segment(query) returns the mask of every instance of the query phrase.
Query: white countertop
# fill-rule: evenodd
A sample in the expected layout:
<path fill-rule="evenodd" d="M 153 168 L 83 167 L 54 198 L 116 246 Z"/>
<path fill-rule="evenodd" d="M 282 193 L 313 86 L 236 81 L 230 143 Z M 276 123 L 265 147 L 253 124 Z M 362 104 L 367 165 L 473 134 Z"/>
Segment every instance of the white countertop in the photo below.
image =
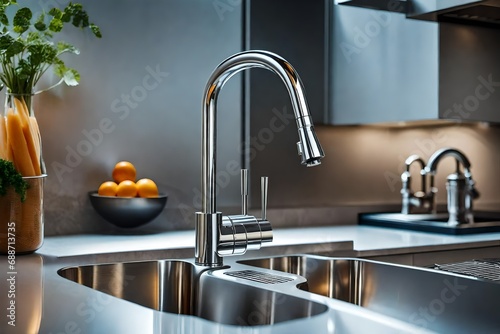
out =
<path fill-rule="evenodd" d="M 358 306 L 333 299 L 326 300 L 314 295 L 309 297 L 328 304 L 329 310 L 321 315 L 268 326 L 248 327 L 222 325 L 195 317 L 155 311 L 126 301 L 107 297 L 101 293 L 60 277 L 56 272 L 63 267 L 81 265 L 87 262 L 98 262 L 116 260 L 134 260 L 136 254 L 147 254 L 151 257 L 175 255 L 174 256 L 194 257 L 194 230 L 135 235 L 129 230 L 126 235 L 82 235 L 47 237 L 42 248 L 34 254 L 20 257 L 16 265 L 19 269 L 18 284 L 30 287 L 24 294 L 19 293 L 19 303 L 25 298 L 30 300 L 40 333 L 62 332 L 70 328 L 79 329 L 87 333 L 109 332 L 132 333 L 142 332 L 147 333 L 173 332 L 194 333 L 202 332 L 233 333 L 288 333 L 292 332 L 309 333 L 361 333 L 365 332 L 386 334 L 428 332 L 423 328 L 385 316 Z M 443 235 L 374 227 L 353 225 L 347 226 L 275 229 L 273 242 L 256 252 L 251 252 L 252 257 L 260 256 L 273 250 L 277 253 L 289 251 L 303 251 L 330 252 L 335 256 L 340 252 L 349 252 L 354 256 L 367 256 L 450 249 L 461 249 L 500 245 L 500 233 L 489 233 L 460 236 Z M 0 323 L 0 332 L 11 333 L 6 321 Z M 94 312 L 90 306 L 95 300 L 103 302 Z M 0 287 L 7 290 L 7 282 L 4 278 Z M 30 308 L 23 307 L 20 311 L 27 312 Z M 19 319 L 26 315 L 19 314 Z M 38 301 L 34 305 L 33 298 Z"/>
<path fill-rule="evenodd" d="M 352 225 L 344 226 L 274 229 L 274 241 L 262 247 L 284 247 L 300 245 L 314 245 L 316 252 L 334 250 L 331 245 L 336 243 L 344 245 L 339 250 L 346 251 L 349 247 L 353 256 L 367 256 L 401 254 L 412 252 L 420 252 L 493 246 L 500 246 L 500 233 L 485 233 L 455 236 L 431 233 L 365 226 Z M 194 257 L 194 230 L 188 230 L 153 234 L 134 235 L 132 231 L 127 231 L 128 235 L 75 235 L 46 237 L 42 248 L 36 252 L 45 255 L 60 257 L 66 257 L 97 254 L 156 251 L 181 250 L 181 254 L 186 257 Z M 254 256 L 259 252 L 253 252 Z"/>

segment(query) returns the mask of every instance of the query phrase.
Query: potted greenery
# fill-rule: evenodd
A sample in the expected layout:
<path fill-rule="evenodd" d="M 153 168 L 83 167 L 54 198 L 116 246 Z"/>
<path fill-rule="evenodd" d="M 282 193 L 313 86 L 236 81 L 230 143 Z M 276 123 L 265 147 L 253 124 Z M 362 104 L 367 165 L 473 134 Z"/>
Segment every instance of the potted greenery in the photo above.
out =
<path fill-rule="evenodd" d="M 28 185 L 26 200 L 20 205 L 20 195 L 10 191 L 10 197 L 0 200 L 0 218 L 5 216 L 0 223 L 0 236 L 8 236 L 7 224 L 18 221 L 16 242 L 23 247 L 16 248 L 16 253 L 31 252 L 40 247 L 43 234 L 42 190 L 45 173 L 41 150 L 41 138 L 32 103 L 33 96 L 41 92 L 35 92 L 35 86 L 50 67 L 61 80 L 47 90 L 64 82 L 69 86 L 77 85 L 81 77 L 75 69 L 67 67 L 61 57 L 65 53 L 79 54 L 78 50 L 71 44 L 61 41 L 56 41 L 55 37 L 67 26 L 90 30 L 97 38 L 101 37 L 100 29 L 89 21 L 89 16 L 80 3 L 69 3 L 64 9 L 54 8 L 34 15 L 30 8 L 19 6 L 16 0 L 0 0 L 0 81 L 6 89 L 5 107 L 0 122 L 0 167 L 9 168 L 8 172 L 12 174 L 12 169 L 2 162 L 9 160 Z M 7 237 L 0 239 L 0 252 L 6 249 Z M 0 178 L 5 175 L 6 171 L 0 171 Z M 16 209 L 12 210 L 14 204 Z"/>

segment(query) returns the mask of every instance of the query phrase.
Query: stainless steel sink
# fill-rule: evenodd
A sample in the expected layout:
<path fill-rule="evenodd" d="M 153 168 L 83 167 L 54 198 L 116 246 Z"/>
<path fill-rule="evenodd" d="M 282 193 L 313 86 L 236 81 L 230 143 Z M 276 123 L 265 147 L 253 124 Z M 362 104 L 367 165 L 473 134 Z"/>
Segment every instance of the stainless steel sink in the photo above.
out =
<path fill-rule="evenodd" d="M 298 288 L 304 290 L 324 296 L 337 299 L 359 305 L 362 305 L 361 294 L 365 297 L 370 295 L 370 287 L 362 285 L 368 281 L 360 279 L 359 275 L 365 262 L 351 259 L 337 259 L 318 257 L 310 255 L 301 255 L 299 256 L 289 256 L 265 258 L 240 261 L 238 263 L 257 267 L 271 269 L 294 274 L 299 275 L 307 279 L 307 284 L 299 285 Z"/>
<path fill-rule="evenodd" d="M 295 285 L 305 283 L 303 278 L 291 275 L 284 275 L 278 272 L 274 275 L 268 273 L 251 270 L 241 271 L 225 268 L 213 270 L 197 266 L 190 262 L 173 260 L 160 260 L 158 261 L 134 262 L 81 266 L 64 268 L 58 271 L 59 275 L 72 281 L 105 293 L 155 310 L 171 313 L 196 316 L 222 324 L 244 326 L 269 325 L 295 319 L 310 317 L 320 314 L 328 310 L 326 305 L 277 291 L 272 287 L 285 286 L 291 291 L 296 291 Z"/>
<path fill-rule="evenodd" d="M 168 260 L 106 264 L 67 267 L 59 270 L 59 275 L 72 281 L 124 300 L 159 311 L 200 317 L 220 324 L 242 326 L 266 326 L 297 319 L 311 318 L 325 313 L 332 317 L 341 304 L 343 309 L 352 313 L 354 308 L 372 314 L 380 314 L 382 319 L 393 319 L 440 333 L 495 333 L 500 327 L 498 312 L 500 305 L 500 284 L 426 268 L 419 268 L 353 258 L 337 258 L 309 255 L 291 255 L 264 258 L 235 260 L 227 267 L 213 269 L 197 266 L 188 261 Z"/>
<path fill-rule="evenodd" d="M 498 332 L 500 321 L 498 314 L 500 307 L 500 285 L 457 275 L 452 275 L 429 269 L 397 265 L 360 259 L 335 258 L 307 255 L 297 255 L 245 260 L 238 263 L 250 266 L 277 270 L 302 276 L 307 279 L 307 284 L 302 284 L 298 288 L 327 297 L 351 303 L 400 320 L 442 333 L 489 333 Z"/>

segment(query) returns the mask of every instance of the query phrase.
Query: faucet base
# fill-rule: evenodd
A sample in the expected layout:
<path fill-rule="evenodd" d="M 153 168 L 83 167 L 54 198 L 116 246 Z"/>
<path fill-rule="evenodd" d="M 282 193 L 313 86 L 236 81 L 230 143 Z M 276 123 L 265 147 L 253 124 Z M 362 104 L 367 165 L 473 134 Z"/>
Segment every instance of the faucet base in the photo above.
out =
<path fill-rule="evenodd" d="M 217 247 L 219 243 L 219 227 L 222 223 L 222 212 L 208 213 L 196 212 L 195 231 L 196 238 L 195 249 L 195 261 L 196 265 L 215 267 L 219 267 L 223 265 L 223 258 L 217 254 Z"/>

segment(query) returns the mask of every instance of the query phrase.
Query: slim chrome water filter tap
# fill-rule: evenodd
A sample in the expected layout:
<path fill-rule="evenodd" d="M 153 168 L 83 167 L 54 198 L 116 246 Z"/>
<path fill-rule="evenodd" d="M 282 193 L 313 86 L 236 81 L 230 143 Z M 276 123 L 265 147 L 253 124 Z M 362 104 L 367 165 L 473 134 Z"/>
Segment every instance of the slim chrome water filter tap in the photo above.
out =
<path fill-rule="evenodd" d="M 307 166 L 314 166 L 319 165 L 324 153 L 316 136 L 306 100 L 302 81 L 291 64 L 281 57 L 273 53 L 265 51 L 246 51 L 234 55 L 223 61 L 213 72 L 206 85 L 203 102 L 202 131 L 202 211 L 196 213 L 196 238 L 195 255 L 197 264 L 214 267 L 223 265 L 222 256 L 227 255 L 242 254 L 248 249 L 260 249 L 261 242 L 272 241 L 272 231 L 269 223 L 266 218 L 266 209 L 263 207 L 263 217 L 259 219 L 247 215 L 247 208 L 245 198 L 247 196 L 242 183 L 242 207 L 243 215 L 224 217 L 216 209 L 215 177 L 216 173 L 216 129 L 217 99 L 221 89 L 230 78 L 240 71 L 255 67 L 267 69 L 279 76 L 285 85 L 290 97 L 298 128 L 299 140 L 297 144 L 298 152 L 301 157 L 301 163 Z M 267 180 L 262 182 L 263 194 L 267 201 Z"/>

